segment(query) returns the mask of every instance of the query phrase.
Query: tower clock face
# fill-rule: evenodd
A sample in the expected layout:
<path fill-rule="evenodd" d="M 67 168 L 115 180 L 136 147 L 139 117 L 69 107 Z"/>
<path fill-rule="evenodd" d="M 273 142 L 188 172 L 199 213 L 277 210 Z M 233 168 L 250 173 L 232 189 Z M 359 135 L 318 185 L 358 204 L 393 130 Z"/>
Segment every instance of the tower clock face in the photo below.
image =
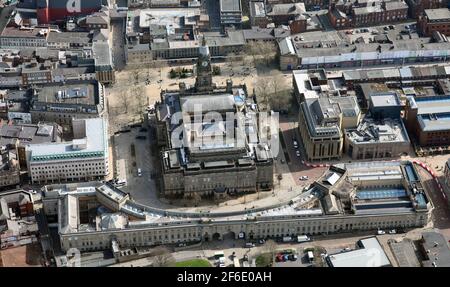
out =
<path fill-rule="evenodd" d="M 208 66 L 208 62 L 207 61 L 203 61 L 202 64 L 203 68 L 204 67 Z"/>

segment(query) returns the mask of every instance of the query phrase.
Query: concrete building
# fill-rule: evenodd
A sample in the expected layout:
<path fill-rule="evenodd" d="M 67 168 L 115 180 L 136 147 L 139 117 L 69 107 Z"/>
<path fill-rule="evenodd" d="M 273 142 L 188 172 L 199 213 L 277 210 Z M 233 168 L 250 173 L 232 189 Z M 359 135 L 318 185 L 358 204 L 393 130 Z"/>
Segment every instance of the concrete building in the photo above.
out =
<path fill-rule="evenodd" d="M 444 169 L 444 181 L 447 186 L 450 187 L 450 158 L 446 163 Z"/>
<path fill-rule="evenodd" d="M 411 162 L 362 162 L 331 167 L 308 191 L 287 203 L 282 203 L 272 206 L 223 213 L 212 210 L 208 213 L 184 212 L 172 211 L 144 206 L 129 199 L 126 194 L 107 184 L 96 182 L 46 186 L 43 190 L 43 205 L 46 215 L 50 218 L 56 218 L 62 250 L 78 248 L 81 252 L 110 249 L 112 239 L 122 248 L 217 240 L 225 238 L 244 238 L 250 240 L 262 238 L 275 238 L 305 234 L 313 235 L 364 230 L 372 230 L 388 228 L 408 228 L 425 226 L 430 220 L 432 207 L 423 191 L 420 179 Z M 108 206 L 109 211 L 105 211 L 101 206 Z M 88 213 L 88 210 L 97 210 L 97 213 Z"/>
<path fill-rule="evenodd" d="M 358 249 L 343 252 L 330 255 L 326 256 L 326 260 L 330 267 L 390 267 L 392 266 L 383 248 L 376 237 L 372 237 L 359 240 L 357 244 Z"/>
<path fill-rule="evenodd" d="M 408 153 L 411 144 L 405 127 L 400 118 L 387 118 L 380 120 L 375 120 L 369 117 L 365 117 L 361 122 L 356 129 L 345 129 L 345 152 L 353 159 L 367 159 L 365 160 L 385 158 L 398 157 L 402 154 Z"/>
<path fill-rule="evenodd" d="M 227 26 L 234 25 L 240 26 L 242 22 L 242 13 L 241 0 L 220 0 L 220 21 L 223 26 Z"/>
<path fill-rule="evenodd" d="M 0 123 L 0 145 L 9 147 L 13 149 L 21 169 L 27 169 L 27 159 L 25 150 L 27 145 L 38 144 L 47 144 L 61 141 L 62 128 L 56 124 L 48 124 L 44 123 L 32 124 L 15 124 L 10 121 L 8 122 L 1 120 Z"/>
<path fill-rule="evenodd" d="M 269 123 L 258 121 L 259 111 L 257 105 L 248 94 L 245 86 L 233 86 L 230 79 L 225 87 L 218 87 L 213 84 L 211 61 L 211 56 L 208 46 L 202 45 L 199 50 L 199 56 L 196 68 L 197 77 L 195 87 L 189 89 L 182 82 L 179 90 L 161 92 L 161 101 L 156 105 L 157 127 L 158 142 L 162 150 L 161 160 L 162 170 L 162 191 L 165 196 L 191 196 L 195 193 L 206 196 L 224 196 L 228 194 L 272 189 L 273 183 L 273 160 L 268 141 L 259 131 Z M 211 114 L 216 114 L 215 120 L 211 121 Z"/>
<path fill-rule="evenodd" d="M 301 137 L 306 153 L 308 161 L 316 161 L 340 159 L 341 157 L 344 145 L 344 140 L 343 129 L 356 128 L 361 117 L 361 113 L 355 96 L 340 97 L 335 96 L 322 95 L 318 98 L 307 99 L 300 104 L 299 129 Z"/>
<path fill-rule="evenodd" d="M 38 47 L 47 47 L 47 38 L 49 34 L 48 29 L 44 28 L 30 28 L 26 27 L 22 28 L 10 27 L 6 27 L 1 31 L 0 38 L 0 47 L 5 48 L 15 48 Z"/>
<path fill-rule="evenodd" d="M 28 170 L 32 183 L 40 183 L 102 179 L 109 174 L 109 152 L 107 132 L 107 125 L 104 119 L 100 118 L 94 118 L 92 119 L 75 119 L 72 121 L 74 138 L 72 141 L 55 143 L 35 144 L 26 146 L 27 162 Z"/>
<path fill-rule="evenodd" d="M 391 39 L 390 43 L 380 43 L 376 42 L 364 43 L 354 43 L 347 35 L 343 35 L 336 31 L 325 31 L 320 33 L 314 32 L 309 32 L 298 34 L 294 34 L 278 42 L 280 70 L 309 69 L 329 68 L 338 67 L 356 67 L 361 68 L 379 65 L 408 65 L 419 62 L 443 62 L 448 59 L 450 42 L 435 42 L 432 38 Z"/>
<path fill-rule="evenodd" d="M 405 112 L 405 118 L 406 126 L 410 134 L 413 134 L 418 143 L 418 145 L 424 147 L 429 146 L 445 148 L 450 144 L 450 126 L 449 122 L 450 104 L 450 97 L 446 96 L 427 98 L 415 98 L 412 96 L 408 96 Z"/>
<path fill-rule="evenodd" d="M 417 23 L 418 29 L 423 36 L 428 36 L 428 37 L 432 36 L 432 33 L 436 31 L 446 36 L 450 36 L 450 10 L 447 8 L 441 8 L 437 9 L 426 9 L 421 16 L 419 16 Z"/>
<path fill-rule="evenodd" d="M 95 118 L 103 115 L 106 108 L 105 90 L 103 84 L 95 81 L 82 81 L 55 85 L 39 86 L 34 90 L 30 110 L 33 123 L 44 122 L 55 122 L 69 130 L 72 125 L 72 119 L 77 118 Z"/>
<path fill-rule="evenodd" d="M 450 267 L 450 250 L 447 241 L 441 233 L 434 231 L 422 233 L 422 238 L 419 242 L 420 250 L 425 259 L 422 263 L 422 267 Z"/>
<path fill-rule="evenodd" d="M 17 151 L 14 146 L 3 146 L 3 144 L 0 148 L 0 188 L 10 186 L 14 186 L 20 184 L 20 168 Z"/>

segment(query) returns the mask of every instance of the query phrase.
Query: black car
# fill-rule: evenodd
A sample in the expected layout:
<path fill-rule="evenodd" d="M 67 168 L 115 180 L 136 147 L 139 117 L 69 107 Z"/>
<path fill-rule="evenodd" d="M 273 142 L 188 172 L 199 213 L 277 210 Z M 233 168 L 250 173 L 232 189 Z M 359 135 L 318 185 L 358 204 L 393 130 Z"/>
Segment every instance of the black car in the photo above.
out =
<path fill-rule="evenodd" d="M 136 139 L 143 140 L 147 139 L 147 137 L 145 136 L 136 136 Z"/>
<path fill-rule="evenodd" d="M 144 127 L 140 129 L 139 132 L 147 132 L 148 130 L 148 129 Z"/>

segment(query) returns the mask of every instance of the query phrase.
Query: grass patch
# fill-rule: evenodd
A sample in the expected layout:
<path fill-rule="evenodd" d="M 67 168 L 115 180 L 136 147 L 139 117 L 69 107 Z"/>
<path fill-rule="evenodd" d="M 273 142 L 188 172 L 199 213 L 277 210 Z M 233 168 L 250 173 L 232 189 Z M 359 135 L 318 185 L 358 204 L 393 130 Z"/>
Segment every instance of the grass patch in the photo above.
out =
<path fill-rule="evenodd" d="M 174 267 L 211 267 L 211 265 L 208 260 L 202 259 L 191 259 L 193 260 L 189 260 L 177 262 L 174 265 Z"/>
<path fill-rule="evenodd" d="M 256 267 L 267 267 L 271 266 L 273 262 L 272 261 L 272 257 L 271 253 L 262 253 L 256 257 Z"/>

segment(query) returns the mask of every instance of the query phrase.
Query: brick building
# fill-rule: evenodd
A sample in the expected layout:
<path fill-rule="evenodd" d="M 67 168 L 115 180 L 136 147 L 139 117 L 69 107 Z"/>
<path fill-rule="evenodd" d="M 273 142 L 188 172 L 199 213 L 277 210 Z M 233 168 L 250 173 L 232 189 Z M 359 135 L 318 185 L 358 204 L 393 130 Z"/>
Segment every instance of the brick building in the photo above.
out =
<path fill-rule="evenodd" d="M 433 31 L 437 31 L 447 36 L 450 36 L 450 10 L 446 8 L 442 8 L 438 9 L 428 9 L 423 12 L 422 16 L 419 17 L 418 22 L 418 28 L 420 32 L 423 36 L 431 36 Z"/>

